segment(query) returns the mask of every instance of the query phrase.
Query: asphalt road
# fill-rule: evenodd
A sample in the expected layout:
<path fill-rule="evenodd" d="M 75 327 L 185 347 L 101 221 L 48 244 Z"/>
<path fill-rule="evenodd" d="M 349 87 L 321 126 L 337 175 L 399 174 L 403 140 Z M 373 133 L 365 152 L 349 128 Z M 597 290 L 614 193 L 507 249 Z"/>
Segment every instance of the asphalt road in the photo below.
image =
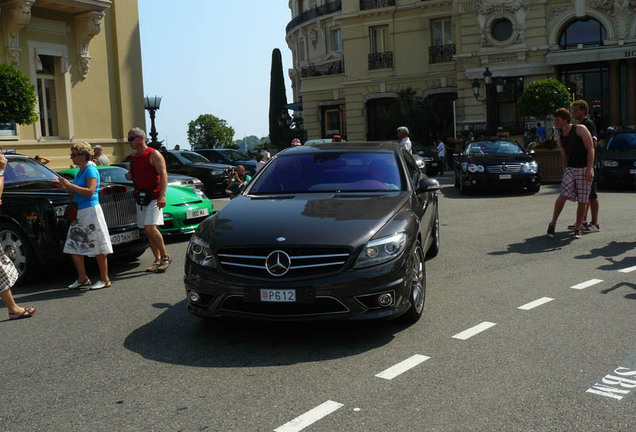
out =
<path fill-rule="evenodd" d="M 111 265 L 112 288 L 95 292 L 66 291 L 65 286 L 76 278 L 61 268 L 13 291 L 19 304 L 39 307 L 34 319 L 0 322 L 2 377 L 0 381 L 0 431 L 528 431 L 636 431 L 636 243 L 634 225 L 636 202 L 633 191 L 601 191 L 601 231 L 576 240 L 564 229 L 574 218 L 575 204 L 567 203 L 554 240 L 544 237 L 558 186 L 544 186 L 537 195 L 502 193 L 462 197 L 447 173 L 440 181 L 441 253 L 427 264 L 428 291 L 423 319 L 409 327 L 392 322 L 370 323 L 316 323 L 290 324 L 231 321 L 205 322 L 186 313 L 182 277 L 187 238 L 170 239 L 168 249 L 175 259 L 166 274 L 147 274 L 142 271 L 152 261 L 148 252 L 136 263 Z M 218 209 L 225 201 L 214 200 Z"/>

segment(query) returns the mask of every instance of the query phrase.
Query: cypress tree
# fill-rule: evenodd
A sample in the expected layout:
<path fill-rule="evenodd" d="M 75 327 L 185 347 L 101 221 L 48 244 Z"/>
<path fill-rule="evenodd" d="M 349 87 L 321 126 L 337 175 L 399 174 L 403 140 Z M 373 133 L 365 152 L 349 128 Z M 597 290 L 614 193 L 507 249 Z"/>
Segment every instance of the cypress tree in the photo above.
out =
<path fill-rule="evenodd" d="M 282 149 L 287 147 L 291 144 L 284 142 L 285 137 L 289 135 L 286 131 L 288 127 L 287 124 L 279 125 L 279 120 L 284 108 L 287 103 L 286 93 L 282 65 L 282 59 L 280 50 L 276 48 L 272 53 L 272 61 L 270 79 L 270 95 L 269 118 L 269 133 L 272 145 Z"/>

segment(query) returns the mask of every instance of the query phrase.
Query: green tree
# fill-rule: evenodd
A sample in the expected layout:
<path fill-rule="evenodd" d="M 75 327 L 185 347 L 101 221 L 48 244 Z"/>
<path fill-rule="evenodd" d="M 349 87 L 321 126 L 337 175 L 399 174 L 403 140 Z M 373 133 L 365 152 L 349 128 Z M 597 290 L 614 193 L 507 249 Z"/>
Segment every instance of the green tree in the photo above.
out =
<path fill-rule="evenodd" d="M 272 53 L 272 60 L 270 76 L 270 94 L 269 117 L 269 134 L 272 144 L 280 149 L 288 147 L 290 143 L 284 141 L 289 134 L 288 126 L 283 121 L 283 125 L 279 124 L 279 120 L 281 119 L 281 115 L 287 104 L 287 100 L 282 65 L 281 53 L 279 49 L 274 49 Z"/>
<path fill-rule="evenodd" d="M 231 126 L 228 126 L 226 121 L 218 118 L 210 114 L 202 114 L 195 120 L 188 123 L 188 141 L 192 149 L 230 147 L 234 147 L 233 139 L 235 132 Z"/>
<path fill-rule="evenodd" d="M 520 97 L 518 101 L 518 106 L 522 115 L 531 116 L 542 119 L 553 113 L 557 109 L 562 107 L 569 108 L 571 104 L 570 95 L 565 85 L 554 78 L 536 81 L 527 85 Z"/>
<path fill-rule="evenodd" d="M 32 124 L 38 120 L 38 116 L 35 109 L 36 103 L 35 87 L 30 84 L 28 78 L 21 72 L 12 66 L 5 64 L 0 64 L 0 124 L 14 123 L 21 124 Z"/>

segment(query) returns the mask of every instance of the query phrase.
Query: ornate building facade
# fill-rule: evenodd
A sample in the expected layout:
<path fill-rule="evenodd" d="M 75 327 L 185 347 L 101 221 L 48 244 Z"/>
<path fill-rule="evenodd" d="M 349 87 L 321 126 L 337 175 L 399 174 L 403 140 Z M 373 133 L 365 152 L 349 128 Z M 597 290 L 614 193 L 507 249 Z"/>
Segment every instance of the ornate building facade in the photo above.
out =
<path fill-rule="evenodd" d="M 424 99 L 430 110 L 424 121 L 429 127 L 425 140 L 450 136 L 461 131 L 487 129 L 490 123 L 499 130 L 523 130 L 528 120 L 518 114 L 516 100 L 529 82 L 550 77 L 557 78 L 567 86 L 573 97 L 586 99 L 599 126 L 636 124 L 636 25 L 636 0 L 458 0 L 289 0 L 292 18 L 286 29 L 287 43 L 293 55 L 293 68 L 289 70 L 295 102 L 302 102 L 302 115 L 309 139 L 339 134 L 351 140 L 394 138 L 394 126 L 386 122 L 399 97 L 409 88 Z"/>
<path fill-rule="evenodd" d="M 38 154 L 51 160 L 50 167 L 54 169 L 67 168 L 70 163 L 68 150 L 72 142 L 87 141 L 94 145 L 100 144 L 113 162 L 123 156 L 128 148 L 127 132 L 131 127 L 145 124 L 142 71 L 137 0 L 0 0 L 0 61 L 13 65 L 29 77 L 37 92 L 39 119 L 34 125 L 0 125 L 0 147 L 14 148 L 17 152 L 33 156 Z"/>

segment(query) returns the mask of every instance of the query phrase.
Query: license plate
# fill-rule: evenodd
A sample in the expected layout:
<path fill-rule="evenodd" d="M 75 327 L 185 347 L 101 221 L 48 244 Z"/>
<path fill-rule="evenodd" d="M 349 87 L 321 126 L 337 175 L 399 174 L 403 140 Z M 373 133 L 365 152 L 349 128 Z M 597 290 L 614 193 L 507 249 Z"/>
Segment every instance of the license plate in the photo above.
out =
<path fill-rule="evenodd" d="M 203 209 L 195 210 L 187 212 L 187 219 L 197 218 L 199 217 L 206 216 L 209 214 L 209 210 L 206 208 Z"/>
<path fill-rule="evenodd" d="M 500 176 L 499 174 L 499 179 L 511 179 L 511 174 L 501 174 Z"/>
<path fill-rule="evenodd" d="M 296 293 L 295 289 L 260 289 L 260 298 L 262 302 L 296 302 Z"/>
<path fill-rule="evenodd" d="M 139 230 L 110 235 L 111 243 L 113 245 L 128 243 L 139 239 Z"/>
<path fill-rule="evenodd" d="M 439 164 L 435 163 L 430 164 L 433 166 L 437 166 Z"/>
<path fill-rule="evenodd" d="M 636 169 L 630 169 L 630 174 L 636 174 Z"/>

